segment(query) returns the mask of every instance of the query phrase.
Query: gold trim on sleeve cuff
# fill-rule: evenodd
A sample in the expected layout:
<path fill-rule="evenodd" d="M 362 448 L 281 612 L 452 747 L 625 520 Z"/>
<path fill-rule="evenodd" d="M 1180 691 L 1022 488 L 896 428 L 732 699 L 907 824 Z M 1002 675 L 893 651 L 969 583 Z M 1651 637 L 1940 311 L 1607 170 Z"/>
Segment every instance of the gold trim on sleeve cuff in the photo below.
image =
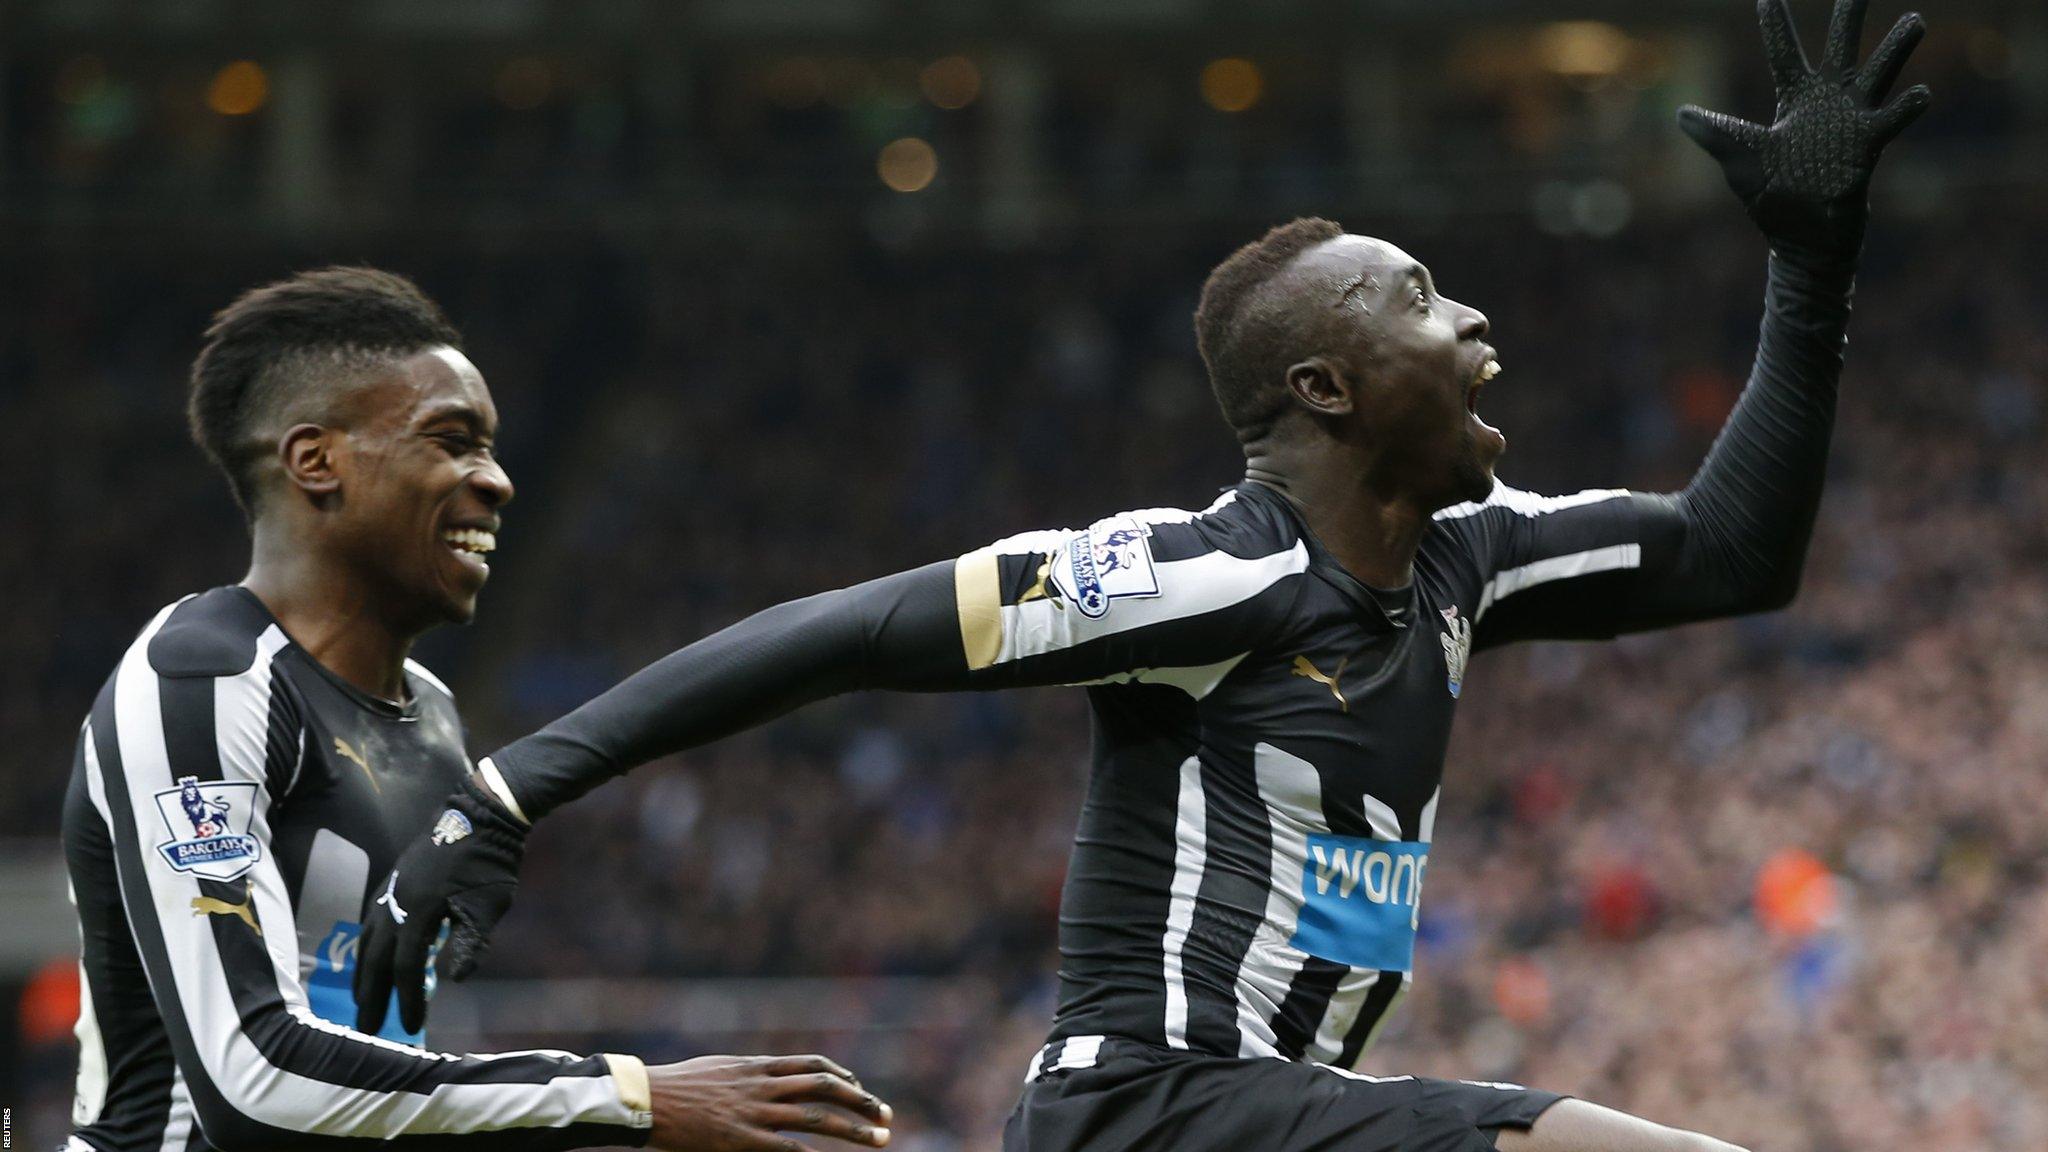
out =
<path fill-rule="evenodd" d="M 604 1052 L 603 1058 L 609 1069 L 622 1105 L 638 1117 L 652 1117 L 651 1086 L 646 1066 L 638 1057 Z"/>
<path fill-rule="evenodd" d="M 961 556 L 955 566 L 956 601 L 967 667 L 971 671 L 987 668 L 996 663 L 1001 650 L 1002 634 L 1001 596 L 998 555 L 993 551 L 981 550 Z"/>

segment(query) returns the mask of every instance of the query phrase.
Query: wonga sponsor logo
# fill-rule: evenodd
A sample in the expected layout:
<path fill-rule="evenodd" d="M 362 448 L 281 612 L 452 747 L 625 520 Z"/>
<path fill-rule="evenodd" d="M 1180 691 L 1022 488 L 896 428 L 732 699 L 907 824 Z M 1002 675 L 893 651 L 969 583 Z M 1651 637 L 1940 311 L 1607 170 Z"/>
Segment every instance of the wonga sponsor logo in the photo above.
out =
<path fill-rule="evenodd" d="M 1302 880 L 1303 898 L 1292 946 L 1308 954 L 1356 967 L 1405 972 L 1412 971 L 1420 894 L 1430 846 L 1426 843 L 1319 834 L 1307 837 Z"/>

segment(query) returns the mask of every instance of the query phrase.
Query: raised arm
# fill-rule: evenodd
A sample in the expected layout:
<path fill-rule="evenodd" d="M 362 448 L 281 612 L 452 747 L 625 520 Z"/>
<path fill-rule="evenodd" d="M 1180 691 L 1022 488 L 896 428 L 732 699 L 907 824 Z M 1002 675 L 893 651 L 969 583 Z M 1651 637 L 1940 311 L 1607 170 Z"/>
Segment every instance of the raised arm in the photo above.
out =
<path fill-rule="evenodd" d="M 1810 69 L 1782 0 L 1762 0 L 1758 9 L 1780 99 L 1777 118 L 1768 128 L 1690 106 L 1680 111 L 1681 126 L 1721 162 L 1729 183 L 1772 244 L 1762 327 L 1754 367 L 1735 410 L 1693 481 L 1676 495 L 1602 491 L 1561 498 L 1534 497 L 1502 486 L 1489 501 L 1448 510 L 1438 516 L 1445 529 L 1465 536 L 1487 570 L 1475 640 L 1482 648 L 1521 639 L 1598 637 L 1781 607 L 1796 594 L 1822 488 L 1855 271 L 1866 220 L 1868 180 L 1882 148 L 1926 106 L 1927 90 L 1919 85 L 1880 107 L 1922 30 L 1918 15 L 1903 16 L 1862 69 L 1853 66 L 1865 0 L 1839 0 L 1821 66 Z"/>

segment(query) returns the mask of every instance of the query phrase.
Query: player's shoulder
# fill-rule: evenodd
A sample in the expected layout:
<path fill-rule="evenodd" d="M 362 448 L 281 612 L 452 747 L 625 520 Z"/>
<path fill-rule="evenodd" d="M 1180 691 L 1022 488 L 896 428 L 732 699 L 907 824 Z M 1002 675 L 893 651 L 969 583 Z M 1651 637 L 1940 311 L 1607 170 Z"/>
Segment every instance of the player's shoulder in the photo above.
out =
<path fill-rule="evenodd" d="M 445 702 L 453 703 L 454 693 L 443 680 L 415 659 L 407 658 L 404 663 L 404 669 L 414 698 L 437 696 Z"/>
<path fill-rule="evenodd" d="M 1090 607 L 1120 596 L 1153 597 L 1221 604 L 1241 602 L 1305 572 L 1309 564 L 1308 546 L 1284 509 L 1268 508 L 1248 485 L 1226 491 L 1205 509 L 1145 508 L 1116 513 L 1070 535 L 1050 556 L 1049 574 L 1053 584 L 1090 614 Z"/>
<path fill-rule="evenodd" d="M 1461 503 L 1433 513 L 1433 522 L 1440 527 L 1455 527 L 1464 522 L 1488 518 L 1534 518 L 1592 504 L 1600 503 L 1630 495 L 1628 488 L 1590 489 L 1564 495 L 1543 495 L 1512 486 L 1496 478 L 1492 490 L 1484 500 Z"/>
<path fill-rule="evenodd" d="M 1145 508 L 1118 513 L 1090 525 L 1090 535 L 1107 535 L 1120 529 L 1142 533 L 1154 558 L 1163 563 L 1215 555 L 1242 560 L 1258 560 L 1300 549 L 1305 557 L 1307 549 L 1295 520 L 1277 505 L 1277 493 L 1271 499 L 1255 485 L 1245 484 L 1226 490 L 1201 511 L 1173 508 Z"/>
<path fill-rule="evenodd" d="M 273 617 L 253 595 L 240 587 L 219 587 L 183 598 L 159 612 L 134 643 L 145 651 L 149 668 L 159 676 L 169 678 L 210 678 L 238 676 L 250 669 L 266 647 L 273 651 L 283 643 L 282 632 L 267 637 L 277 625 Z"/>

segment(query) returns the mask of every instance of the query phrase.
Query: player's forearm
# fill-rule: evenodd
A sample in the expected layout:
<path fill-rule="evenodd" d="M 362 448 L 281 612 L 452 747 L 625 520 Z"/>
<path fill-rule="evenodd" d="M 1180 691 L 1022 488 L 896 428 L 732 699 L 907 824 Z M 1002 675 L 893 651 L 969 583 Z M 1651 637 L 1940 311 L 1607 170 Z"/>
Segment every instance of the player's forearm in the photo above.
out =
<path fill-rule="evenodd" d="M 298 1055 L 323 1054 L 285 1066 L 246 1064 L 229 1051 L 223 1064 L 202 1067 L 190 1077 L 198 1118 L 210 1144 L 227 1152 L 281 1152 L 355 1144 L 430 1149 L 488 1149 L 492 1152 L 532 1152 L 645 1143 L 652 1125 L 647 1071 L 637 1058 L 612 1056 L 586 1059 L 537 1053 L 488 1057 L 417 1054 L 410 1058 L 427 1071 L 414 1075 L 376 1063 L 394 1064 L 386 1054 L 366 1055 L 365 1049 L 325 1051 L 351 1042 L 330 1031 L 312 1035 L 303 1023 L 283 1022 L 278 1028 L 303 1030 Z"/>
<path fill-rule="evenodd" d="M 646 761 L 721 738 L 825 697 L 864 688 L 938 688 L 964 685 L 966 672 L 953 596 L 953 564 L 946 562 L 776 606 L 669 655 L 541 730 L 489 756 L 529 820 Z"/>
<path fill-rule="evenodd" d="M 1756 358 L 1747 386 L 1701 469 L 1678 500 L 1689 530 L 1672 587 L 1693 600 L 1691 607 L 1712 614 L 1766 610 L 1787 604 L 1797 589 L 1824 482 L 1854 279 L 1854 266 L 1820 260 L 1795 251 L 1779 251 L 1771 257 L 1765 312 Z"/>

